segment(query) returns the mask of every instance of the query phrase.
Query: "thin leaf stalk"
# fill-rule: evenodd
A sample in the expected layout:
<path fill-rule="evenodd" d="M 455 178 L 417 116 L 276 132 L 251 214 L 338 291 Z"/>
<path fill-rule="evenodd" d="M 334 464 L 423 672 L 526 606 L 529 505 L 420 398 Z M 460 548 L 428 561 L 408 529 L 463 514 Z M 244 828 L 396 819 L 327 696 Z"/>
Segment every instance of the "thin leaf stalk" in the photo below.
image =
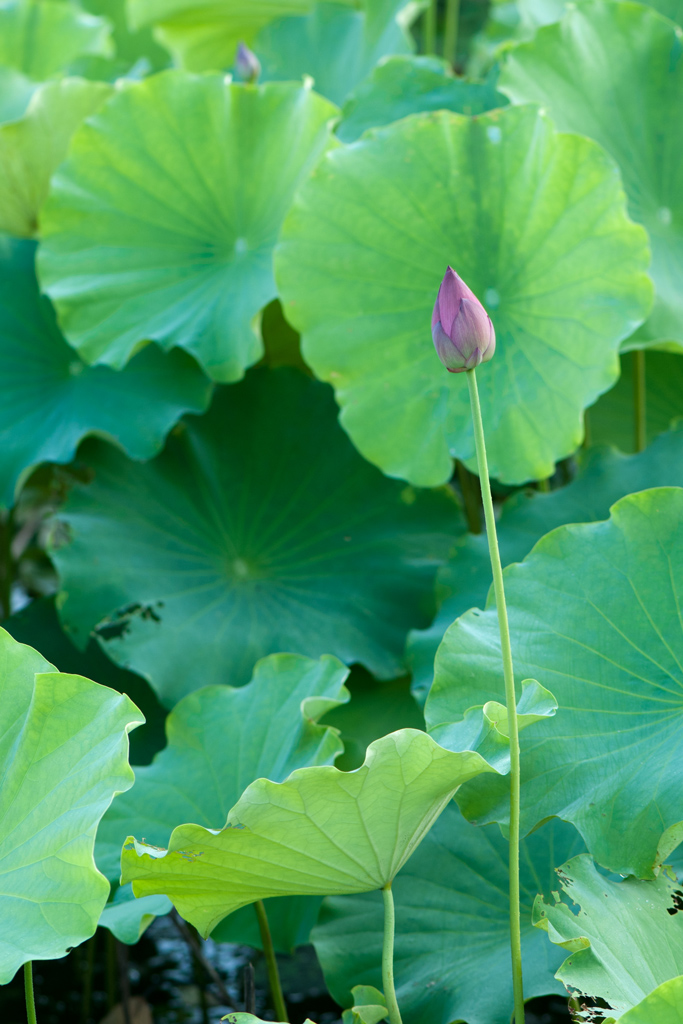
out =
<path fill-rule="evenodd" d="M 647 444 L 647 419 L 646 396 L 646 356 L 644 350 L 634 350 L 633 355 L 633 396 L 634 418 L 634 445 L 636 453 L 644 450 Z"/>
<path fill-rule="evenodd" d="M 395 924 L 395 910 L 390 881 L 382 890 L 384 905 L 384 930 L 382 960 L 382 975 L 383 989 L 388 1011 L 390 1024 L 403 1024 L 396 996 L 394 980 L 394 946 Z"/>
<path fill-rule="evenodd" d="M 27 1018 L 28 1024 L 37 1024 L 34 991 L 32 963 L 33 962 L 29 961 L 24 964 L 24 981 L 26 1008 Z"/>
<path fill-rule="evenodd" d="M 520 752 L 512 655 L 503 577 L 489 476 L 483 424 L 475 369 L 466 371 L 473 421 L 475 442 L 497 611 L 501 644 L 511 761 L 510 784 L 509 867 L 510 935 L 514 999 L 515 1024 L 524 1024 L 524 1007 L 521 942 L 519 862 L 520 802 Z"/>
<path fill-rule="evenodd" d="M 437 0 L 429 0 L 424 16 L 424 22 L 423 26 L 424 34 L 424 53 L 428 56 L 436 53 L 436 34 L 437 12 Z"/>
<path fill-rule="evenodd" d="M 446 0 L 446 10 L 444 32 L 444 41 L 443 58 L 455 69 L 457 54 L 458 30 L 460 7 L 460 0 Z"/>
<path fill-rule="evenodd" d="M 282 990 L 277 962 L 265 906 L 261 899 L 254 904 L 257 915 L 262 943 L 273 1006 L 278 1021 L 285 1022 L 289 1020 Z"/>

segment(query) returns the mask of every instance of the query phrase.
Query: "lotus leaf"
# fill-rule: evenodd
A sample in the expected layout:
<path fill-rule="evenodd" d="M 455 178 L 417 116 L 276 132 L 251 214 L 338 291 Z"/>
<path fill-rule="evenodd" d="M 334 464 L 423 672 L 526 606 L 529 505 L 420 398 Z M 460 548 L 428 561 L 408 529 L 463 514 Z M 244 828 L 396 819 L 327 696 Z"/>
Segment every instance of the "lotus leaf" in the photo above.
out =
<path fill-rule="evenodd" d="M 44 80 L 66 69 L 73 60 L 84 54 L 100 54 L 106 56 L 112 52 L 109 24 L 105 19 L 91 15 L 67 3 L 56 3 L 51 0 L 4 0 L 0 7 L 0 64 L 17 70 L 34 80 Z"/>

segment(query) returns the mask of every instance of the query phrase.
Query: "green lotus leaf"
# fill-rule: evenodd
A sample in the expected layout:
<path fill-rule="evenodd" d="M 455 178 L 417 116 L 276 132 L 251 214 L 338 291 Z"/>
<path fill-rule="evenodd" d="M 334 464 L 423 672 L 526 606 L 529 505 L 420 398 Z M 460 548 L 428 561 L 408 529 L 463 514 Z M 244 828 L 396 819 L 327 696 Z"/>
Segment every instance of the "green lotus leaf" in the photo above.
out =
<path fill-rule="evenodd" d="M 595 859 L 613 871 L 648 878 L 683 838 L 683 765 L 680 754 L 683 731 L 683 651 L 678 584 L 683 568 L 683 488 L 657 488 L 624 498 L 612 507 L 609 521 L 561 527 L 544 537 L 521 564 L 509 566 L 505 573 L 515 671 L 520 679 L 533 672 L 556 697 L 559 707 L 556 716 L 522 734 L 522 833 L 554 814 L 575 823 Z M 468 708 L 499 697 L 503 682 L 496 610 L 490 599 L 485 612 L 475 609 L 460 617 L 448 630 L 437 654 L 434 682 L 424 710 L 429 731 L 447 747 L 462 750 L 471 731 L 464 714 Z M 469 820 L 507 822 L 509 794 L 505 787 L 472 783 L 458 800 Z"/>
<path fill-rule="evenodd" d="M 446 266 L 451 263 L 484 302 L 495 324 L 498 348 L 495 359 L 480 370 L 479 383 L 492 475 L 511 483 L 548 477 L 558 459 L 576 450 L 582 435 L 582 410 L 617 379 L 617 348 L 648 312 L 651 285 L 644 272 L 649 258 L 644 230 L 628 221 L 620 184 L 612 161 L 589 139 L 556 133 L 550 121 L 534 107 L 507 108 L 471 119 L 444 111 L 418 115 L 373 131 L 353 145 L 330 151 L 304 186 L 285 221 L 276 255 L 276 274 L 286 316 L 302 334 L 302 354 L 318 376 L 334 385 L 343 425 L 362 454 L 390 474 L 423 486 L 443 483 L 452 475 L 452 455 L 475 467 L 468 388 L 461 375 L 448 375 L 434 353 L 429 326 L 435 297 Z"/>
<path fill-rule="evenodd" d="M 23 644 L 33 644 L 49 662 L 62 672 L 96 679 L 106 686 L 128 695 L 144 716 L 145 722 L 131 734 L 129 757 L 131 765 L 144 765 L 149 763 L 155 753 L 163 748 L 165 741 L 164 725 L 166 713 L 145 680 L 116 666 L 101 650 L 96 640 L 92 639 L 85 650 L 80 652 L 61 629 L 54 605 L 54 596 L 34 599 L 28 606 L 3 621 L 3 628 L 16 640 Z"/>
<path fill-rule="evenodd" d="M 683 66 L 680 55 L 680 29 L 652 10 L 636 4 L 590 1 L 569 8 L 561 22 L 541 29 L 534 40 L 515 49 L 507 58 L 498 86 L 516 102 L 536 101 L 545 105 L 561 129 L 583 133 L 598 141 L 619 163 L 632 217 L 646 226 L 652 245 L 652 276 L 657 290 L 653 313 L 640 335 L 642 342 L 664 340 L 683 342 L 683 300 L 679 284 L 683 266 L 683 135 L 676 114 L 683 99 Z"/>
<path fill-rule="evenodd" d="M 656 435 L 666 430 L 674 419 L 683 416 L 683 359 L 680 354 L 649 350 L 645 353 L 646 401 L 646 422 L 648 441 L 652 441 Z M 615 387 L 601 397 L 589 413 L 590 434 L 593 441 L 611 441 L 624 451 L 633 451 L 635 446 L 634 402 L 633 393 L 633 354 L 627 352 L 621 356 L 622 373 Z"/>
<path fill-rule="evenodd" d="M 309 73 L 314 79 L 316 91 L 338 104 L 342 103 L 354 87 L 364 80 L 380 59 L 392 54 L 409 53 L 415 47 L 406 31 L 407 15 L 414 17 L 418 7 L 406 4 L 405 0 L 365 0 L 361 4 L 316 3 L 307 16 L 282 18 L 267 25 L 254 40 L 254 50 L 262 64 L 262 80 L 297 80 Z"/>
<path fill-rule="evenodd" d="M 178 349 L 165 354 L 155 345 L 146 346 L 121 373 L 106 367 L 87 367 L 65 341 L 58 328 L 50 301 L 39 293 L 34 270 L 34 242 L 0 239 L 0 375 L 2 399 L 0 418 L 0 504 L 13 505 L 16 491 L 36 465 L 43 461 L 70 462 L 80 441 L 86 435 L 95 433 L 112 439 L 136 459 L 149 459 L 161 449 L 165 436 L 185 411 L 200 412 L 207 408 L 211 395 L 211 384 L 188 355 Z"/>
<path fill-rule="evenodd" d="M 105 62 L 103 58 L 86 58 L 92 64 L 97 62 L 98 66 L 97 70 L 103 73 L 98 76 L 110 80 L 130 74 L 133 77 L 141 77 L 146 73 L 153 73 L 167 68 L 171 63 L 170 53 L 154 39 L 152 27 L 147 25 L 141 28 L 134 28 L 129 25 L 126 13 L 126 0 L 84 0 L 84 7 L 89 13 L 107 18 L 113 27 L 112 37 L 114 48 L 114 56 Z"/>
<path fill-rule="evenodd" d="M 83 644 L 96 624 L 106 622 L 102 641 L 112 659 L 149 679 L 162 701 L 171 706 L 191 690 L 215 683 L 243 684 L 249 680 L 256 659 L 286 649 L 312 657 L 331 652 L 346 663 L 360 662 L 379 677 L 391 679 L 402 673 L 405 636 L 410 626 L 428 621 L 435 571 L 464 525 L 460 510 L 446 491 L 419 493 L 387 479 L 360 458 L 338 425 L 330 389 L 292 369 L 252 371 L 243 383 L 217 392 L 210 411 L 172 434 L 161 457 L 141 467 L 107 444 L 87 440 L 79 451 L 84 462 L 95 469 L 95 480 L 75 487 L 58 517 L 69 525 L 71 542 L 51 551 L 62 581 L 60 620 L 75 641 Z"/>
<path fill-rule="evenodd" d="M 29 103 L 37 87 L 37 83 L 33 82 L 20 72 L 8 67 L 0 67 L 0 124 L 21 118 L 25 113 Z"/>
<path fill-rule="evenodd" d="M 581 909 L 576 914 L 564 900 L 548 903 L 539 895 L 534 906 L 534 924 L 547 931 L 551 941 L 571 952 L 556 974 L 572 994 L 605 1001 L 617 1019 L 638 1004 L 662 983 L 683 974 L 683 914 L 675 913 L 682 894 L 676 891 L 677 882 L 664 870 L 653 881 L 630 878 L 617 881 L 607 878 L 597 870 L 590 855 L 583 854 L 574 858 L 557 870 L 564 895 Z M 659 1024 L 659 1017 L 652 1017 L 651 1022 Z"/>
<path fill-rule="evenodd" d="M 167 851 L 128 839 L 122 854 L 122 882 L 132 881 L 136 897 L 161 892 L 169 897 L 181 915 L 206 936 L 225 915 L 259 899 L 276 896 L 354 893 L 383 888 L 392 881 L 462 783 L 491 768 L 477 752 L 454 753 L 443 749 L 424 733 L 407 728 L 376 741 L 368 749 L 364 765 L 349 774 L 328 765 L 298 769 L 283 784 L 260 779 L 251 784 L 230 812 L 226 827 L 218 833 L 190 823 L 175 828 Z"/>
<path fill-rule="evenodd" d="M 107 56 L 112 52 L 110 36 L 111 27 L 105 19 L 91 15 L 67 3 L 56 3 L 51 0 L 4 0 L 0 6 L 0 64 L 18 70 L 33 80 L 44 80 L 65 69 L 76 58 L 85 54 L 99 54 Z"/>
<path fill-rule="evenodd" d="M 509 1024 L 513 1003 L 509 945 L 508 845 L 497 826 L 478 828 L 467 823 L 451 803 L 392 884 L 396 915 L 395 978 L 397 995 L 406 1024 L 426 1021 L 436 1024 L 465 1020 L 470 1024 Z M 359 981 L 380 985 L 383 931 L 383 908 L 379 893 L 326 898 L 312 938 L 331 993 L 341 1005 L 350 1005 L 350 986 Z M 584 847 L 573 826 L 555 819 L 521 842 L 522 942 L 526 999 L 565 991 L 554 975 L 564 956 L 532 926 L 531 911 L 535 896 L 540 890 L 548 896 L 557 885 L 554 867 Z"/>
<path fill-rule="evenodd" d="M 251 1014 L 242 1012 L 237 1012 L 233 1013 L 230 1013 L 220 1019 L 228 1022 L 228 1024 L 271 1024 L 271 1022 L 264 1021 Z M 316 1024 L 308 1018 L 304 1022 L 304 1024 Z"/>
<path fill-rule="evenodd" d="M 0 629 L 0 661 L 2 665 L 3 697 L 0 707 L 0 772 L 4 781 L 0 795 L 0 862 L 3 866 L 0 887 L 0 984 L 7 984 L 25 961 L 60 958 L 94 933 L 110 889 L 106 879 L 94 868 L 93 845 L 98 822 L 115 794 L 131 787 L 134 777 L 128 763 L 128 731 L 144 720 L 129 698 L 80 676 L 59 673 L 36 651 L 15 641 L 6 631 Z"/>
<path fill-rule="evenodd" d="M 258 30 L 275 18 L 308 13 L 314 0 L 223 0 L 219 2 L 203 0 L 127 0 L 127 12 L 131 27 L 135 29 L 151 24 L 156 24 L 155 37 L 170 50 L 179 64 L 192 71 L 216 70 L 228 68 L 232 63 L 237 45 L 241 41 L 251 44 Z"/>
<path fill-rule="evenodd" d="M 661 984 L 641 1002 L 619 1018 L 620 1024 L 651 1024 L 655 1021 L 659 1024 L 683 1024 L 683 975 Z M 609 1019 L 604 1024 L 613 1024 Z"/>
<path fill-rule="evenodd" d="M 447 62 L 435 57 L 393 56 L 381 62 L 366 80 L 357 86 L 344 105 L 337 135 L 345 143 L 356 141 L 368 128 L 385 125 L 414 113 L 444 109 L 467 115 L 475 115 L 507 105 L 508 101 L 491 82 L 479 83 L 468 82 L 453 75 Z"/>
<path fill-rule="evenodd" d="M 355 985 L 351 991 L 353 1002 L 351 1009 L 345 1010 L 342 1015 L 342 1024 L 377 1024 L 388 1017 L 388 1011 L 383 993 L 372 985 Z"/>
<path fill-rule="evenodd" d="M 504 502 L 497 526 L 499 545 L 503 566 L 523 560 L 541 537 L 563 524 L 587 522 L 608 518 L 611 505 L 627 494 L 653 487 L 668 485 L 683 486 L 683 424 L 654 440 L 647 450 L 637 455 L 627 456 L 606 445 L 596 445 L 583 450 L 578 456 L 577 475 L 571 483 L 550 493 L 519 492 Z M 410 632 L 407 648 L 407 657 L 413 673 L 413 692 L 418 702 L 424 703 L 434 676 L 434 659 L 439 645 L 452 621 L 472 607 L 484 608 L 492 580 L 488 545 L 485 535 L 466 534 L 458 544 L 451 559 L 437 574 L 437 594 L 440 599 L 439 612 L 428 630 Z M 652 358 L 660 358 L 659 354 L 647 353 L 648 367 Z M 672 357 L 664 356 L 663 372 L 669 369 L 665 361 Z"/>
<path fill-rule="evenodd" d="M 117 888 L 112 900 L 107 903 L 99 919 L 99 925 L 108 929 L 118 941 L 131 945 L 136 944 L 154 919 L 170 912 L 172 905 L 166 896 L 155 895 L 136 899 L 132 892 L 132 886 L 128 885 Z"/>
<path fill-rule="evenodd" d="M 54 300 L 64 334 L 86 361 L 122 367 L 146 338 L 168 348 L 178 345 L 189 350 L 216 381 L 235 381 L 263 354 L 255 317 L 276 294 L 272 266 L 272 249 L 295 190 L 329 140 L 329 122 L 337 109 L 303 85 L 276 82 L 261 87 L 230 85 L 221 74 L 197 76 L 172 70 L 126 85 L 73 135 L 69 157 L 52 179 L 51 191 L 42 212 L 39 269 L 42 286 Z"/>
<path fill-rule="evenodd" d="M 175 825 L 191 820 L 210 829 L 223 827 L 231 809 L 248 785 L 259 777 L 281 782 L 294 770 L 311 764 L 331 764 L 342 749 L 336 729 L 317 724 L 320 717 L 350 697 L 343 683 L 349 672 L 337 659 L 325 656 L 316 662 L 297 655 L 275 654 L 257 663 L 252 681 L 238 690 L 226 685 L 202 688 L 181 700 L 166 719 L 168 744 L 149 767 L 137 768 L 134 789 L 115 800 L 98 829 L 96 852 L 98 867 L 113 881 L 119 878 L 121 848 L 128 835 L 137 833 L 156 846 L 167 845 Z M 319 900 L 308 897 L 275 902 L 270 922 L 275 946 L 284 953 L 305 942 L 317 916 Z M 213 938 L 261 947 L 259 931 L 253 910 L 247 908 L 227 920 L 231 926 Z"/>
<path fill-rule="evenodd" d="M 36 233 L 39 211 L 48 193 L 50 176 L 66 155 L 69 139 L 82 120 L 99 108 L 112 92 L 111 86 L 102 82 L 93 82 L 78 78 L 68 78 L 44 84 L 34 92 L 25 114 L 20 120 L 0 126 L 0 229 L 16 236 L 31 237 Z"/>

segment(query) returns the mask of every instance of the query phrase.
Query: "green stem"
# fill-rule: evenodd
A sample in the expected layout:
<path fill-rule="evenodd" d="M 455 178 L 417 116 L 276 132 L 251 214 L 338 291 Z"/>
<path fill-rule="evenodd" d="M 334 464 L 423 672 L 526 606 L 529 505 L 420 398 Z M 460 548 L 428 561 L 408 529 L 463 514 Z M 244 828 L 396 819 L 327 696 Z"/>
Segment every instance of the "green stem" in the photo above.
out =
<path fill-rule="evenodd" d="M 524 1024 L 524 1007 L 522 967 L 520 912 L 519 853 L 520 801 L 520 755 L 513 665 L 502 569 L 498 545 L 494 511 L 489 479 L 484 432 L 475 369 L 466 372 L 468 383 L 473 420 L 476 451 L 479 469 L 482 495 L 500 634 L 507 710 L 511 760 L 510 781 L 509 870 L 510 934 L 515 1017 L 515 1024 Z"/>
<path fill-rule="evenodd" d="M 456 467 L 469 531 L 476 534 L 481 534 L 481 498 L 478 478 L 473 474 L 471 474 L 460 460 L 456 460 Z"/>
<path fill-rule="evenodd" d="M 549 478 L 545 478 L 537 481 L 537 487 L 540 492 L 546 493 L 550 492 L 551 488 L 550 482 Z"/>
<path fill-rule="evenodd" d="M 34 993 L 32 962 L 29 961 L 24 964 L 24 977 L 25 995 L 27 1018 L 28 1024 L 37 1024 Z"/>
<path fill-rule="evenodd" d="M 11 548 L 13 527 L 13 509 L 6 512 L 0 512 L 0 604 L 2 608 L 0 618 L 8 618 L 11 613 L 11 596 L 14 568 Z"/>
<path fill-rule="evenodd" d="M 436 28 L 437 0 L 430 0 L 424 15 L 424 54 L 429 55 L 435 54 L 436 49 Z"/>
<path fill-rule="evenodd" d="M 395 915 L 393 895 L 390 882 L 382 889 L 384 904 L 384 934 L 382 960 L 382 973 L 383 989 L 388 1011 L 390 1024 L 403 1024 L 395 992 L 393 963 L 394 953 Z"/>
<path fill-rule="evenodd" d="M 454 69 L 456 65 L 460 0 L 446 0 L 446 12 L 444 32 L 444 46 L 443 55 L 445 59 Z"/>
<path fill-rule="evenodd" d="M 634 350 L 633 355 L 633 393 L 634 415 L 634 437 L 635 451 L 640 452 L 644 450 L 647 444 L 646 390 L 646 359 L 644 350 Z"/>
<path fill-rule="evenodd" d="M 275 952 L 270 931 L 267 915 L 263 901 L 259 900 L 254 904 L 258 920 L 261 938 L 266 964 L 270 990 L 273 1001 L 273 1007 L 278 1021 L 285 1022 L 289 1020 L 282 990 Z"/>

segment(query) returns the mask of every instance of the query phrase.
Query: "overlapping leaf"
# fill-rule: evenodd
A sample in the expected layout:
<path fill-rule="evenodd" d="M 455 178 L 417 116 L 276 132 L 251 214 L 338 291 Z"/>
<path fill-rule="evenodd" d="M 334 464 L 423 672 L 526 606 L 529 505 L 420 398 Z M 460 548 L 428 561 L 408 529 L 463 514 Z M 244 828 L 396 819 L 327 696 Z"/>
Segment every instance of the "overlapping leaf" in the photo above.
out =
<path fill-rule="evenodd" d="M 549 493 L 521 492 L 504 502 L 497 527 L 501 557 L 504 566 L 522 560 L 545 534 L 561 525 L 607 519 L 611 505 L 627 494 L 648 488 L 668 485 L 683 486 L 683 424 L 655 440 L 647 451 L 629 457 L 607 446 L 597 445 L 584 450 L 579 456 L 577 476 L 569 485 Z M 458 543 L 451 560 L 437 573 L 437 593 L 440 599 L 439 612 L 428 630 L 410 632 L 407 653 L 413 676 L 413 692 L 420 703 L 425 700 L 434 675 L 434 660 L 438 646 L 451 623 L 471 607 L 484 608 L 492 577 L 486 536 L 467 534 Z M 661 353 L 648 353 L 647 360 L 658 365 L 656 387 L 662 387 L 662 398 L 651 403 L 653 417 L 667 424 L 681 392 L 675 395 L 679 357 Z M 632 426 L 632 392 L 627 411 L 625 394 L 621 399 L 624 419 Z M 591 430 L 595 419 L 602 424 L 614 422 L 608 412 L 601 412 L 599 420 L 591 410 Z M 608 404 L 611 392 L 600 401 Z M 670 374 L 671 388 L 665 380 Z"/>
<path fill-rule="evenodd" d="M 683 901 L 683 894 L 677 890 L 677 884 L 664 870 L 656 879 L 647 881 L 631 878 L 617 881 L 609 879 L 597 871 L 591 857 L 583 853 L 558 869 L 560 884 L 567 897 L 580 908 L 577 914 L 565 901 L 548 903 L 538 896 L 534 908 L 534 924 L 547 931 L 551 941 L 571 952 L 556 974 L 581 1003 L 585 998 L 605 1000 L 608 1008 L 605 1014 L 610 1020 L 621 1019 L 623 1014 L 637 1006 L 659 986 L 683 974 L 683 914 L 675 912 Z M 650 1020 L 659 1024 L 660 1018 L 654 1015 Z"/>
<path fill-rule="evenodd" d="M 228 84 L 222 75 L 195 76 L 171 70 L 127 86 L 74 134 L 68 159 L 55 176 L 41 219 L 40 281 L 55 302 L 64 334 L 85 360 L 122 367 L 144 340 L 153 339 L 167 349 L 177 344 L 191 352 L 215 380 L 235 381 L 263 354 L 255 318 L 264 305 L 275 297 L 271 252 L 294 191 L 328 142 L 328 124 L 336 109 L 304 85 L 277 82 L 258 88 Z"/>
<path fill-rule="evenodd" d="M 315 662 L 297 655 L 277 654 L 258 663 L 251 682 L 238 690 L 228 686 L 207 687 L 185 697 L 169 715 L 166 725 L 168 744 L 149 767 L 137 768 L 134 789 L 116 799 L 100 825 L 96 849 L 98 867 L 113 881 L 119 878 L 121 849 L 127 836 L 134 834 L 157 846 L 167 845 L 174 827 L 189 820 L 208 828 L 223 828 L 230 810 L 250 783 L 259 777 L 281 782 L 295 769 L 314 764 L 331 764 L 342 748 L 336 729 L 316 724 L 320 716 L 349 698 L 343 683 L 349 671 L 336 659 L 326 656 Z M 285 952 L 293 948 L 317 916 L 317 901 L 295 900 L 273 908 L 271 926 L 276 947 Z M 257 945 L 254 913 L 249 910 L 231 922 L 231 940 Z"/>
<path fill-rule="evenodd" d="M 418 115 L 372 133 L 352 146 L 329 151 L 300 193 L 284 224 L 276 256 L 276 271 L 285 314 L 302 333 L 302 353 L 319 377 L 334 384 L 343 423 L 359 450 L 387 473 L 421 484 L 440 484 L 451 475 L 453 455 L 474 466 L 474 449 L 466 382 L 445 373 L 433 350 L 428 326 L 436 292 L 447 264 L 451 263 L 484 302 L 496 327 L 498 351 L 479 376 L 492 475 L 512 483 L 549 475 L 557 459 L 575 450 L 582 436 L 581 410 L 614 382 L 618 371 L 616 349 L 649 311 L 650 284 L 644 272 L 649 260 L 644 230 L 627 220 L 621 187 L 613 163 L 593 142 L 577 136 L 557 134 L 548 119 L 534 107 L 507 108 L 471 119 L 445 112 Z"/>
<path fill-rule="evenodd" d="M 251 784 L 231 811 L 225 828 L 218 832 L 188 824 L 175 828 L 167 851 L 143 844 L 130 837 L 122 853 L 122 882 L 132 881 L 137 897 L 159 892 L 168 895 L 181 914 L 205 935 L 226 915 L 258 899 L 289 894 L 335 894 L 371 891 L 389 884 L 432 826 L 460 784 L 492 768 L 475 752 L 453 753 L 442 748 L 424 733 L 406 728 L 376 741 L 368 749 L 364 765 L 348 774 L 328 765 L 298 769 L 282 784 L 260 779 Z"/>
<path fill-rule="evenodd" d="M 137 900 L 133 895 L 131 885 L 117 887 L 111 902 L 107 903 L 100 917 L 98 924 L 111 932 L 117 940 L 129 945 L 136 944 L 144 932 L 156 917 L 169 913 L 173 905 L 164 895 L 148 896 Z"/>
<path fill-rule="evenodd" d="M 111 27 L 105 19 L 91 15 L 67 3 L 55 3 L 50 0 L 5 0 L 0 6 L 0 65 L 15 69 L 35 80 L 44 80 L 65 69 L 76 58 L 86 54 L 109 55 L 112 51 L 110 36 Z"/>
<path fill-rule="evenodd" d="M 144 719 L 128 698 L 79 676 L 59 673 L 33 649 L 18 643 L 0 629 L 0 663 L 3 681 L 0 708 L 0 766 L 3 782 L 0 798 L 0 923 L 0 984 L 8 983 L 22 964 L 33 959 L 56 959 L 94 933 L 110 888 L 93 863 L 93 845 L 98 822 L 115 794 L 129 789 L 134 777 L 127 760 L 127 733 Z"/>
<path fill-rule="evenodd" d="M 154 344 L 147 347 L 120 373 L 108 367 L 87 367 L 65 341 L 58 328 L 50 301 L 39 294 L 34 269 L 34 242 L 0 239 L 0 422 L 0 503 L 12 506 L 17 486 L 37 464 L 44 461 L 65 462 L 72 460 L 79 442 L 85 435 L 96 433 L 111 438 L 137 460 L 150 458 L 159 451 L 168 432 L 185 411 L 201 412 L 208 406 L 212 385 L 186 353 L 177 350 L 164 354 Z"/>
<path fill-rule="evenodd" d="M 47 195 L 50 176 L 66 155 L 69 139 L 82 120 L 99 108 L 111 93 L 111 86 L 101 82 L 92 82 L 77 78 L 67 78 L 45 84 L 34 93 L 25 114 L 20 120 L 0 126 L 0 230 L 20 237 L 31 237 L 36 233 L 39 210 Z"/>
<path fill-rule="evenodd" d="M 652 274 L 657 290 L 654 312 L 641 333 L 641 341 L 668 340 L 683 342 L 683 301 L 679 284 L 683 268 L 683 130 L 677 115 L 683 100 L 683 64 L 681 60 L 680 29 L 654 11 L 640 5 L 592 0 L 569 8 L 561 22 L 541 29 L 533 40 L 510 53 L 500 78 L 500 89 L 519 102 L 535 101 L 547 107 L 560 128 L 585 134 L 597 140 L 619 162 L 632 216 L 646 226 L 652 243 Z"/>
<path fill-rule="evenodd" d="M 683 975 L 663 983 L 635 1007 L 619 1018 L 620 1024 L 651 1024 L 655 1021 L 659 1024 L 683 1024 Z M 608 1019 L 604 1024 L 612 1024 Z"/>
<path fill-rule="evenodd" d="M 532 674 L 555 694 L 560 708 L 553 719 L 522 734 L 522 828 L 525 833 L 552 814 L 574 822 L 596 860 L 613 870 L 647 878 L 683 837 L 683 642 L 680 583 L 683 573 L 683 489 L 660 488 L 625 497 L 614 506 L 608 522 L 561 527 L 542 539 L 523 563 L 507 568 L 505 575 L 516 676 L 520 680 Z M 484 613 L 474 609 L 457 620 L 446 634 L 436 658 L 435 680 L 425 708 L 427 726 L 439 741 L 460 750 L 468 730 L 465 711 L 501 697 L 502 673 L 496 611 L 490 605 Z M 458 796 L 460 805 L 470 820 L 506 822 L 508 815 L 507 787 L 474 782 Z"/>
<path fill-rule="evenodd" d="M 392 884 L 396 913 L 395 977 L 398 999 L 406 1024 L 446 1024 L 465 1019 L 470 1024 L 509 1024 L 513 1004 L 509 946 L 509 915 L 507 861 L 507 844 L 496 827 L 476 828 L 465 821 L 454 806 L 450 804 Z M 340 1005 L 349 1005 L 351 986 L 358 982 L 380 984 L 383 931 L 382 901 L 378 894 L 326 898 L 312 938 L 330 990 Z M 556 886 L 555 866 L 582 848 L 581 840 L 573 826 L 555 820 L 523 841 L 521 863 L 523 948 L 526 998 L 564 991 L 553 975 L 563 958 L 532 925 L 531 910 L 537 892 L 549 895 Z"/>
<path fill-rule="evenodd" d="M 418 493 L 384 477 L 358 456 L 337 422 L 330 389 L 293 370 L 254 370 L 242 384 L 217 392 L 210 412 L 171 437 L 161 457 L 140 467 L 109 446 L 91 440 L 81 448 L 82 458 L 96 470 L 92 484 L 75 487 L 60 517 L 70 525 L 71 543 L 52 552 L 63 582 L 59 614 L 74 640 L 84 644 L 91 629 L 106 619 L 117 628 L 106 632 L 106 650 L 116 661 L 148 678 L 163 701 L 170 705 L 194 689 L 213 683 L 247 683 L 256 659 L 273 652 L 290 651 L 314 657 L 330 652 L 348 663 L 360 662 L 381 678 L 394 678 L 401 673 L 406 630 L 429 616 L 435 571 L 463 526 L 460 510 L 446 492 Z"/>
<path fill-rule="evenodd" d="M 344 105 L 336 135 L 345 142 L 355 141 L 368 128 L 385 125 L 414 113 L 444 109 L 467 115 L 476 115 L 508 104 L 507 97 L 497 91 L 493 83 L 473 83 L 454 77 L 446 62 L 434 57 L 395 56 L 381 62 L 367 79 L 355 89 Z"/>

